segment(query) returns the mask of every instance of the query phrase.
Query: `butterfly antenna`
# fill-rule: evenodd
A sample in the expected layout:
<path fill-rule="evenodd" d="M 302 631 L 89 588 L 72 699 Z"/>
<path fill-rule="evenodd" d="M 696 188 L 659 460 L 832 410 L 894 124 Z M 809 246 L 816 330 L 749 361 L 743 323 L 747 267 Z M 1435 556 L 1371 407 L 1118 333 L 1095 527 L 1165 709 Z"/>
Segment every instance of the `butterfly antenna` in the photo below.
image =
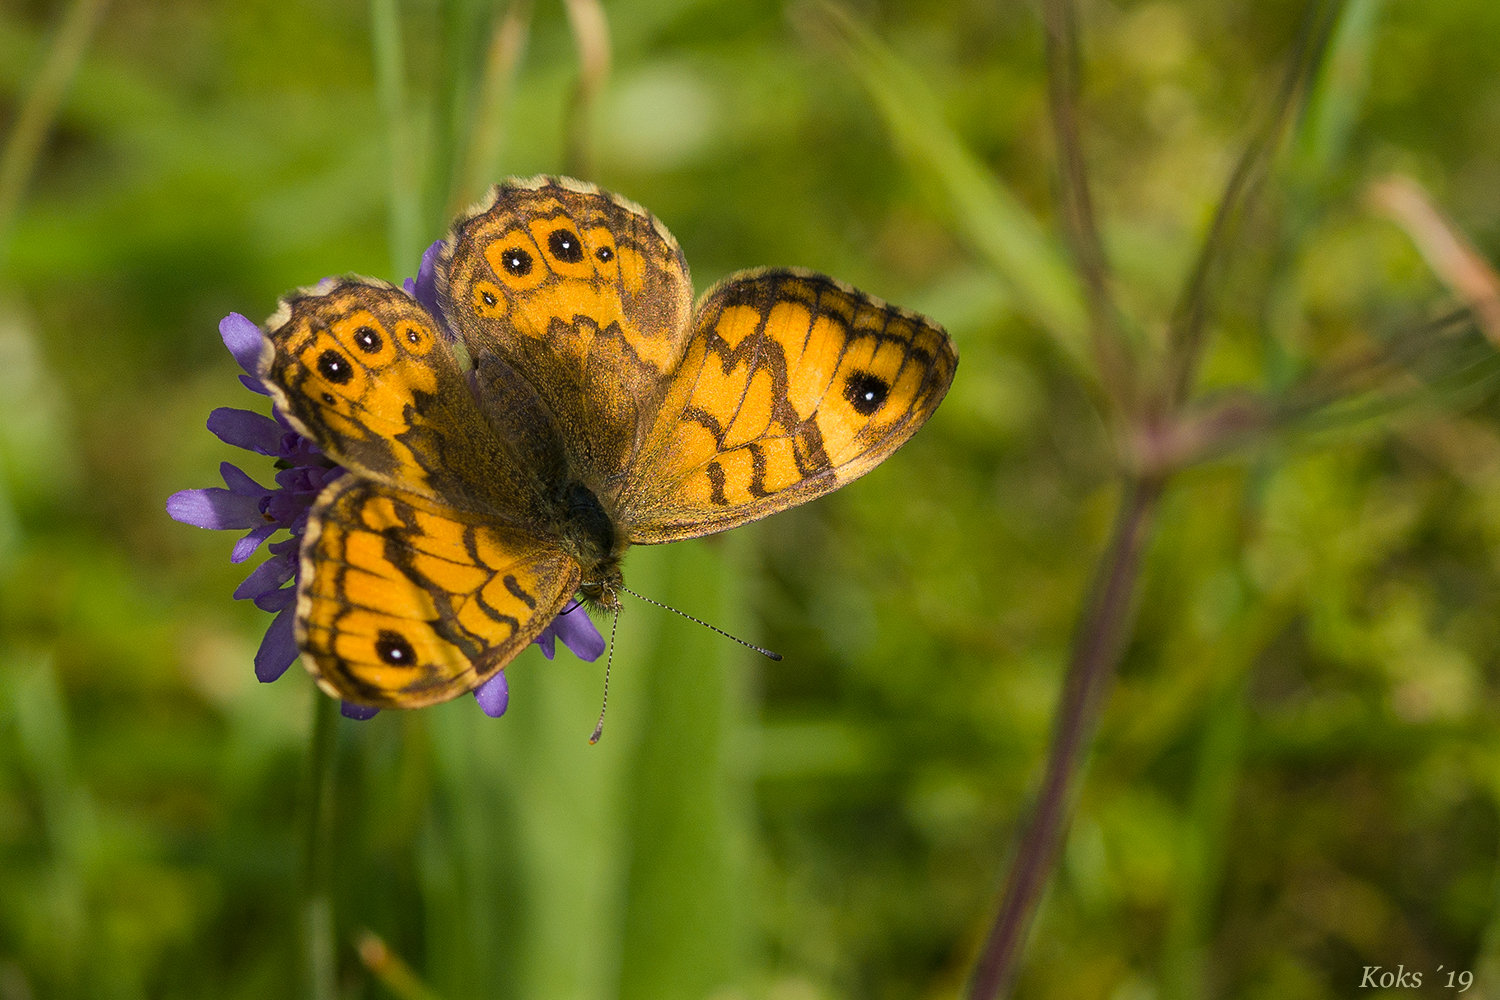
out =
<path fill-rule="evenodd" d="M 597 744 L 602 735 L 607 704 L 608 689 L 619 614 L 618 605 L 613 612 L 611 631 L 604 683 L 604 689 L 600 715 L 594 731 L 589 740 L 590 745 Z"/>
<path fill-rule="evenodd" d="M 624 592 L 648 603 L 673 612 L 761 654 L 774 661 L 780 661 L 784 658 L 779 654 L 741 639 L 721 629 L 676 608 L 644 596 L 622 587 Z"/>

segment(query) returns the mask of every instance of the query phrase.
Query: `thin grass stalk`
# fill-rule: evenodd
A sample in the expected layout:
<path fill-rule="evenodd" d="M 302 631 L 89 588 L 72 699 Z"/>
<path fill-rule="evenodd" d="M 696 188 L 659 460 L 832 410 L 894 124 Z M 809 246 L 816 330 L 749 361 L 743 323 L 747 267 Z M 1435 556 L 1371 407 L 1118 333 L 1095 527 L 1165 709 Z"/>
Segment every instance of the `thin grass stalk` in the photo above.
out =
<path fill-rule="evenodd" d="M 66 13 L 42 67 L 19 110 L 14 126 L 0 155 L 0 265 L 5 262 L 17 212 L 48 134 L 95 29 L 108 5 L 108 0 L 75 0 Z"/>
<path fill-rule="evenodd" d="M 370 0 L 374 65 L 379 102 L 386 121 L 390 160 L 390 212 L 388 236 L 391 256 L 391 276 L 396 280 L 411 268 L 420 253 L 421 193 L 414 144 L 406 98 L 404 51 L 398 0 Z"/>
<path fill-rule="evenodd" d="M 1100 380 L 1117 412 L 1126 417 L 1135 410 L 1135 360 L 1121 336 L 1116 305 L 1109 288 L 1109 267 L 1096 222 L 1078 122 L 1079 62 L 1076 7 L 1072 0 L 1048 0 L 1043 4 L 1050 103 L 1058 150 L 1064 221 L 1076 268 L 1083 281 L 1090 320 L 1091 340 Z"/>
<path fill-rule="evenodd" d="M 1310 83 L 1326 50 L 1345 0 L 1314 0 L 1307 7 L 1283 75 L 1281 86 L 1267 118 L 1250 140 L 1232 172 L 1190 276 L 1170 322 L 1164 411 L 1171 414 L 1189 398 L 1203 350 L 1214 292 L 1240 226 L 1253 208 L 1272 158 L 1293 120 L 1301 114 Z"/>
<path fill-rule="evenodd" d="M 356 937 L 356 949 L 362 963 L 399 1000 L 440 1000 L 439 996 L 424 983 L 401 957 L 393 952 L 379 936 L 368 930 L 363 930 Z"/>
<path fill-rule="evenodd" d="M 579 77 L 568 112 L 566 126 L 565 170 L 573 176 L 588 179 L 593 173 L 593 153 L 590 135 L 593 106 L 609 75 L 611 59 L 608 23 L 604 10 L 598 0 L 566 0 L 566 8 L 580 62 Z"/>
<path fill-rule="evenodd" d="M 303 955 L 309 997 L 313 1000 L 335 1000 L 337 968 L 331 890 L 331 865 L 332 861 L 338 708 L 335 700 L 315 691 L 313 695 L 313 721 L 304 799 L 304 894 L 302 910 Z"/>
<path fill-rule="evenodd" d="M 453 217 L 482 194 L 489 185 L 497 181 L 506 129 L 506 118 L 515 81 L 529 38 L 532 9 L 532 0 L 510 0 L 491 37 L 480 79 L 469 141 L 456 185 L 451 195 L 448 216 Z"/>
<path fill-rule="evenodd" d="M 1500 275 L 1463 234 L 1432 202 L 1422 187 L 1413 178 L 1397 175 L 1373 185 L 1369 192 L 1370 200 L 1405 230 L 1435 275 L 1470 309 L 1482 330 L 1491 343 L 1500 348 Z"/>
<path fill-rule="evenodd" d="M 1059 706 L 1043 782 L 1034 813 L 1013 861 L 997 917 L 986 939 L 970 981 L 969 1000 L 993 1000 L 1009 991 L 1038 903 L 1052 871 L 1071 810 L 1081 766 L 1091 746 L 1103 700 L 1133 630 L 1138 578 L 1165 483 L 1161 478 L 1128 481 L 1112 537 L 1100 564 L 1083 612 Z"/>
<path fill-rule="evenodd" d="M 815 44 L 826 38 L 868 94 L 887 125 L 897 150 L 918 174 L 929 174 L 947 198 L 955 230 L 1016 294 L 1019 308 L 1051 335 L 1080 376 L 1092 382 L 1098 380 L 1088 339 L 1088 312 L 1072 263 L 1026 206 L 1023 200 L 991 171 L 945 122 L 942 105 L 923 78 L 870 30 L 838 4 L 825 2 L 790 8 L 796 26 Z"/>

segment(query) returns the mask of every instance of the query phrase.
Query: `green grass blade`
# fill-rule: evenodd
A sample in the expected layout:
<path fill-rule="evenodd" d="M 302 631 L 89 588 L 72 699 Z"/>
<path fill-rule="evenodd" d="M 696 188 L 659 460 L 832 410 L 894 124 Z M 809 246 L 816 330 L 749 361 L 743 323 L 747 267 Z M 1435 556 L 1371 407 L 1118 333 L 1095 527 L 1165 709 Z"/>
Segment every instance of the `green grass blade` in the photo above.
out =
<path fill-rule="evenodd" d="M 0 262 L 4 261 L 16 213 L 46 138 L 95 28 L 108 4 L 108 0 L 75 0 L 68 10 L 45 61 L 22 105 L 0 156 Z"/>
<path fill-rule="evenodd" d="M 1332 34 L 1329 51 L 1314 81 L 1307 113 L 1295 146 L 1293 172 L 1299 178 L 1315 181 L 1324 178 L 1341 165 L 1347 152 L 1350 136 L 1361 115 L 1369 87 L 1373 51 L 1384 0 L 1349 0 Z"/>
<path fill-rule="evenodd" d="M 370 0 L 374 62 L 378 94 L 387 129 L 390 155 L 389 249 L 391 257 L 391 279 L 398 281 L 415 268 L 421 252 L 421 192 L 414 140 L 407 107 L 404 48 L 398 0 Z"/>
<path fill-rule="evenodd" d="M 496 815 L 504 802 L 509 825 L 491 830 L 485 848 L 506 860 L 515 876 L 515 894 L 504 917 L 513 934 L 510 995 L 527 1000 L 568 1000 L 612 996 L 616 992 L 629 847 L 627 799 L 634 749 L 639 739 L 644 696 L 642 688 L 654 624 L 640 609 L 626 608 L 619 625 L 608 715 L 602 740 L 595 746 L 587 743 L 599 710 L 605 662 L 583 663 L 559 645 L 556 659 L 548 661 L 533 649 L 506 668 L 512 694 L 509 711 L 502 721 L 484 719 L 468 698 L 443 708 L 444 713 L 466 713 L 478 732 L 468 764 L 481 788 L 493 788 Z M 650 560 L 631 558 L 632 580 L 654 588 Z M 434 980 L 433 987 L 452 997 L 460 995 Z M 607 636 L 609 622 L 598 622 Z"/>
<path fill-rule="evenodd" d="M 647 671 L 647 717 L 632 781 L 630 831 L 633 848 L 624 933 L 620 996 L 623 1000 L 701 1000 L 736 984 L 745 950 L 744 890 L 739 850 L 747 838 L 740 807 L 742 767 L 736 757 L 740 676 L 749 651 L 707 629 L 657 608 L 642 606 L 631 612 L 661 617 L 659 637 Z M 741 556 L 749 536 L 739 533 L 719 543 L 689 542 L 650 552 L 659 565 L 660 585 L 649 596 L 731 630 L 741 627 L 733 611 L 744 604 L 739 598 Z"/>
<path fill-rule="evenodd" d="M 462 168 L 450 204 L 450 215 L 455 215 L 466 205 L 482 196 L 487 187 L 500 179 L 500 167 L 510 103 L 516 77 L 525 54 L 531 27 L 531 0 L 510 0 L 503 17 L 497 20 L 486 54 L 475 101 L 475 109 Z"/>
<path fill-rule="evenodd" d="M 836 6 L 828 6 L 826 22 L 836 30 L 846 63 L 876 105 L 901 152 L 914 169 L 935 177 L 946 193 L 958 232 L 1014 289 L 1021 309 L 1054 336 L 1068 355 L 1087 367 L 1090 353 L 1087 315 L 1077 277 L 1062 251 L 1017 196 L 976 158 L 944 120 L 940 103 L 922 78 L 871 32 Z"/>

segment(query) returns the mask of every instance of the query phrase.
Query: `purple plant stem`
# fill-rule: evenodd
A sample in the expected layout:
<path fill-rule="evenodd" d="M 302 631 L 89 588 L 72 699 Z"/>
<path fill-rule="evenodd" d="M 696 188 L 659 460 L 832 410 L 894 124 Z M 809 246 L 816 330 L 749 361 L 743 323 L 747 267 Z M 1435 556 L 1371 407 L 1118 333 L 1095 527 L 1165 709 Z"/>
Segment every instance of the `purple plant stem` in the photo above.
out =
<path fill-rule="evenodd" d="M 1110 290 L 1110 269 L 1097 226 L 1078 118 L 1078 73 L 1077 12 L 1071 0 L 1045 0 L 1042 7 L 1045 30 L 1048 86 L 1054 134 L 1058 144 L 1060 194 L 1063 221 L 1078 274 L 1083 283 L 1090 319 L 1090 329 L 1098 376 L 1119 416 L 1129 416 L 1135 411 L 1137 383 L 1135 359 L 1117 321 L 1117 307 Z"/>
<path fill-rule="evenodd" d="M 1056 720 L 1043 783 L 1032 818 L 1012 864 L 997 917 L 985 941 L 970 982 L 969 1000 L 993 1000 L 1009 989 L 1038 902 L 1051 873 L 1067 823 L 1082 762 L 1092 742 L 1100 708 L 1134 628 L 1135 596 L 1145 549 L 1151 536 L 1164 479 L 1128 481 L 1112 539 L 1099 565 L 1075 640 Z"/>

